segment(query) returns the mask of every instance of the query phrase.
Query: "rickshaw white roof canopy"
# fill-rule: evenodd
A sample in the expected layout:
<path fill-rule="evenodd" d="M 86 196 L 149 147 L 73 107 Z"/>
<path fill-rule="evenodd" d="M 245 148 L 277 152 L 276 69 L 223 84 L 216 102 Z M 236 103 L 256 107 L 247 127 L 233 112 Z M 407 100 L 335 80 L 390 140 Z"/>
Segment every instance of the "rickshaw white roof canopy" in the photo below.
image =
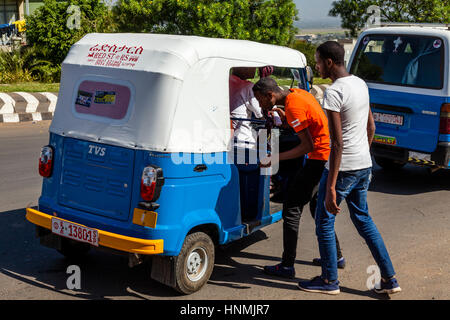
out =
<path fill-rule="evenodd" d="M 305 56 L 298 51 L 289 48 L 241 40 L 217 39 L 192 36 L 163 35 L 159 34 L 89 34 L 73 45 L 62 65 L 62 76 L 58 100 L 50 130 L 54 133 L 80 139 L 132 148 L 166 152 L 187 152 L 204 153 L 228 151 L 230 139 L 229 78 L 230 69 L 234 67 L 256 67 L 269 65 L 290 68 L 303 68 L 307 65 Z M 113 120 L 98 115 L 88 105 L 80 115 L 80 92 L 90 91 L 93 96 L 97 97 L 97 92 L 119 94 L 124 87 L 128 88 L 130 98 L 125 117 Z M 107 102 L 100 107 L 108 109 Z M 110 108 L 114 111 L 115 105 L 110 104 Z"/>
<path fill-rule="evenodd" d="M 261 66 L 270 65 L 281 67 L 302 68 L 306 66 L 306 58 L 301 52 L 285 47 L 278 46 L 243 40 L 225 39 L 190 36 L 155 34 L 103 34 L 93 33 L 87 35 L 74 45 L 63 64 L 71 64 L 84 65 L 89 64 L 84 58 L 88 52 L 102 52 L 109 53 L 114 51 L 122 53 L 132 53 L 141 48 L 138 52 L 142 56 L 132 69 L 166 74 L 183 80 L 184 72 L 200 60 L 215 58 L 235 61 L 237 66 L 245 62 L 245 66 Z M 123 66 L 120 68 L 128 68 Z"/>

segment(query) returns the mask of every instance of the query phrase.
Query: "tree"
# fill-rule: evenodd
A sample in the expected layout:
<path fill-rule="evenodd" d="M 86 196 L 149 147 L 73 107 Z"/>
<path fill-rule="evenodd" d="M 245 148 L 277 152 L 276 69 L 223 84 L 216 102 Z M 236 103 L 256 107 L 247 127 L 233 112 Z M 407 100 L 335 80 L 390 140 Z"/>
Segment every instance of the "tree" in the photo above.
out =
<path fill-rule="evenodd" d="M 27 29 L 26 34 L 28 43 L 40 49 L 45 58 L 52 62 L 56 66 L 62 63 L 71 46 L 89 32 L 102 32 L 113 31 L 114 27 L 112 17 L 110 11 L 101 0 L 71 0 L 62 2 L 54 0 L 44 0 L 44 5 L 38 8 L 32 15 L 27 17 Z"/>
<path fill-rule="evenodd" d="M 293 40 L 296 30 L 292 22 L 297 19 L 297 10 L 292 0 L 166 0 L 119 0 L 117 4 L 113 9 L 121 32 L 146 32 L 189 35 L 250 40 L 281 45 L 287 45 Z"/>
<path fill-rule="evenodd" d="M 317 48 L 317 46 L 311 43 L 309 43 L 305 41 L 300 40 L 296 40 L 289 46 L 292 48 L 301 52 L 305 55 L 307 61 L 307 65 L 311 67 L 312 68 L 315 75 L 318 76 L 318 74 L 316 70 L 315 69 L 316 64 L 315 59 L 315 55 Z"/>
<path fill-rule="evenodd" d="M 380 18 L 382 22 L 402 22 L 425 23 L 450 23 L 450 0 L 358 0 L 339 0 L 333 2 L 329 15 L 335 17 L 340 16 L 342 20 L 341 26 L 346 29 L 350 29 L 350 35 L 356 37 L 359 31 L 364 28 L 368 20 L 374 14 L 367 12 L 369 7 L 373 5 L 380 7 Z"/>

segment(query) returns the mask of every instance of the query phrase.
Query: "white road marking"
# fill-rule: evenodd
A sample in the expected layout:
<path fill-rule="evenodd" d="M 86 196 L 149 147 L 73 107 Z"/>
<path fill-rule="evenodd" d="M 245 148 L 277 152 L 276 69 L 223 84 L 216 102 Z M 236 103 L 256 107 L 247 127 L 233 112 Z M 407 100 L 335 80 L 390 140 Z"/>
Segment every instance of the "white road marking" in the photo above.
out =
<path fill-rule="evenodd" d="M 14 92 L 17 94 L 23 97 L 27 103 L 26 109 L 25 112 L 27 113 L 31 113 L 36 112 L 37 108 L 39 104 L 39 100 L 29 93 L 25 92 Z"/>
<path fill-rule="evenodd" d="M 11 114 L 15 112 L 15 108 L 14 110 L 15 104 L 15 100 L 9 95 L 5 93 L 0 93 L 0 98 L 4 103 L 5 104 L 1 107 L 0 108 L 0 114 Z"/>
<path fill-rule="evenodd" d="M 32 112 L 32 117 L 33 121 L 42 121 L 42 116 L 40 112 L 34 112 L 33 114 Z"/>
<path fill-rule="evenodd" d="M 56 106 L 57 100 L 57 95 L 53 94 L 55 93 L 45 92 L 40 92 L 40 94 L 44 95 L 50 102 L 50 104 L 48 108 L 48 112 L 54 112 Z"/>
<path fill-rule="evenodd" d="M 13 113 L 6 113 L 8 114 L 3 114 L 3 121 L 4 123 L 9 122 L 19 122 L 20 120 L 19 118 L 19 114 Z"/>

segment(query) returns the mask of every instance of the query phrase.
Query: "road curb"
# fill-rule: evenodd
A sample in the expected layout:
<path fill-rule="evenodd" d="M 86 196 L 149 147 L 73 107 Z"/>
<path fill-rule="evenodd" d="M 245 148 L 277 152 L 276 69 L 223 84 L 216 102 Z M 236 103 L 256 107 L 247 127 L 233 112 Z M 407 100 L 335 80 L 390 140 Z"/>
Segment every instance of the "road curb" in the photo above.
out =
<path fill-rule="evenodd" d="M 0 92 L 0 123 L 12 123 L 32 121 L 52 120 L 56 105 L 58 93 L 50 92 L 26 93 L 28 92 L 16 92 L 4 93 Z M 311 91 L 311 92 L 322 105 L 324 92 L 329 85 L 313 85 Z"/>
<path fill-rule="evenodd" d="M 30 121 L 52 120 L 56 105 L 58 93 L 48 92 L 26 93 L 28 92 L 12 92 L 4 93 L 0 92 L 0 123 L 10 123 Z"/>

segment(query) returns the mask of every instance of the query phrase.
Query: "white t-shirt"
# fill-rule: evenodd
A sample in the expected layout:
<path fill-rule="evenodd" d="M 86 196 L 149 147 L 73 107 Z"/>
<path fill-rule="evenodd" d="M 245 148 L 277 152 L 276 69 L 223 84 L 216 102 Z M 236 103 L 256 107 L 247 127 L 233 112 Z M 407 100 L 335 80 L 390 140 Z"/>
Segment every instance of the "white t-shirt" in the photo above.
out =
<path fill-rule="evenodd" d="M 253 112 L 257 118 L 262 118 L 263 116 L 258 100 L 255 97 L 252 89 L 253 83 L 249 81 L 243 80 L 234 75 L 231 75 L 229 80 L 230 90 L 230 116 L 236 118 L 240 118 L 251 119 Z M 237 146 L 254 148 L 256 145 L 256 133 L 251 127 L 249 121 L 243 121 L 233 120 L 234 136 L 237 139 Z M 245 144 L 245 142 L 249 143 L 250 145 Z"/>
<path fill-rule="evenodd" d="M 339 112 L 341 117 L 343 148 L 342 158 L 339 171 L 347 171 L 364 169 L 372 167 L 372 163 L 367 133 L 367 128 L 370 105 L 368 88 L 365 82 L 361 79 L 353 75 L 337 79 L 325 92 L 323 104 L 323 109 Z M 329 162 L 325 167 L 329 170 Z"/>

